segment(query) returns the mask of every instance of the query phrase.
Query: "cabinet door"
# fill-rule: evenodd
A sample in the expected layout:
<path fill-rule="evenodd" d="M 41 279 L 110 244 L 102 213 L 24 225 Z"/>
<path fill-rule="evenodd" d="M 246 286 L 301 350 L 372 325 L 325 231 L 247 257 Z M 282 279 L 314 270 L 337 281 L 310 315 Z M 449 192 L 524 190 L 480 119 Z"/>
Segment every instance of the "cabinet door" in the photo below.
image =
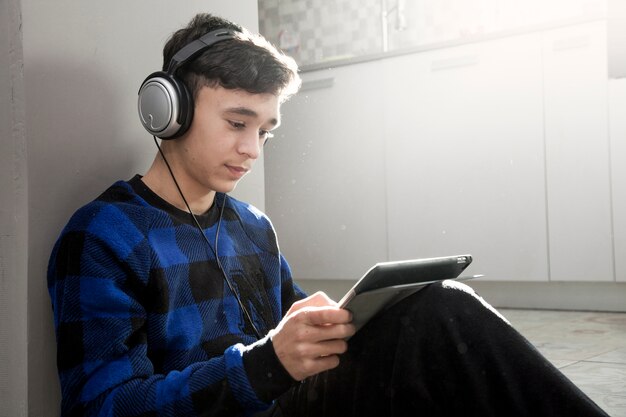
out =
<path fill-rule="evenodd" d="M 305 73 L 303 90 L 283 105 L 283 124 L 266 147 L 265 159 L 266 181 L 266 206 L 278 232 L 281 246 L 291 265 L 297 278 L 339 279 L 357 279 L 374 263 L 386 260 L 387 254 L 384 176 L 382 102 L 383 87 L 379 61 Z"/>
<path fill-rule="evenodd" d="M 391 259 L 471 253 L 476 258 L 470 272 L 486 274 L 489 279 L 506 280 L 548 280 L 545 196 L 541 52 L 541 38 L 534 34 L 394 58 L 386 61 L 387 87 L 385 121 L 389 249 Z"/>
<path fill-rule="evenodd" d="M 610 137 L 612 177 L 613 205 L 614 231 L 615 246 L 614 250 L 616 281 L 626 282 L 626 158 L 626 78 L 609 81 Z"/>
<path fill-rule="evenodd" d="M 606 27 L 604 21 L 550 31 L 544 34 L 543 42 L 545 77 L 545 130 L 546 144 L 549 247 L 551 280 L 610 281 L 614 279 L 612 250 L 612 241 L 607 94 Z"/>

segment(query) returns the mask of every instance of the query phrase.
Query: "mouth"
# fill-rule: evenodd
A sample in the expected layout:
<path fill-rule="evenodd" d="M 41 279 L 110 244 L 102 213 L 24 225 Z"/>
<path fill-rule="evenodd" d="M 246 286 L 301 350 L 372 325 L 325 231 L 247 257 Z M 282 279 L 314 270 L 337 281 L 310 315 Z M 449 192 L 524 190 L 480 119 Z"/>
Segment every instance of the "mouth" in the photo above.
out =
<path fill-rule="evenodd" d="M 233 177 L 238 178 L 240 178 L 247 174 L 250 170 L 249 168 L 243 167 L 241 166 L 225 165 L 226 167 Z"/>

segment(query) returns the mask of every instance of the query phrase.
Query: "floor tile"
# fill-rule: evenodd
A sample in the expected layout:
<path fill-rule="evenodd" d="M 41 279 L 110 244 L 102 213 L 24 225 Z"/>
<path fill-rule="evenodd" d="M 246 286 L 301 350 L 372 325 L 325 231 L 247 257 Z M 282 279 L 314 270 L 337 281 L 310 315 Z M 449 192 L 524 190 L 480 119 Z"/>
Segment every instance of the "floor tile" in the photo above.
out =
<path fill-rule="evenodd" d="M 544 342 L 534 338 L 528 338 L 531 342 L 545 357 L 551 361 L 559 360 L 562 361 L 584 361 L 608 353 L 615 349 L 613 346 L 590 343 L 582 341 L 572 341 L 568 340 L 560 341 L 548 341 Z"/>
<path fill-rule="evenodd" d="M 501 313 L 545 356 L 612 417 L 626 417 L 626 313 L 525 310 L 502 309 Z"/>
<path fill-rule="evenodd" d="M 592 362 L 579 362 L 561 369 L 561 371 L 569 378 L 584 392 L 612 417 L 626 417 L 626 364 L 616 364 Z"/>
<path fill-rule="evenodd" d="M 555 366 L 560 369 L 565 367 L 579 362 L 580 361 L 569 360 L 565 360 L 553 359 L 549 361 Z"/>
<path fill-rule="evenodd" d="M 619 348 L 603 354 L 593 357 L 587 360 L 594 362 L 600 362 L 611 363 L 626 364 L 626 347 L 622 348 Z"/>

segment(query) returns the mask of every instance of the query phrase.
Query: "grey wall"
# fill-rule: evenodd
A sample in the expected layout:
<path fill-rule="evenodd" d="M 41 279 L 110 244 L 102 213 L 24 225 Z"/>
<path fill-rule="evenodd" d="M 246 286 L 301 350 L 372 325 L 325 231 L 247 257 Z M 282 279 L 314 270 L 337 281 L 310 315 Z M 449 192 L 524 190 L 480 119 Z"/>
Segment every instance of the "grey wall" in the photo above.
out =
<path fill-rule="evenodd" d="M 27 358 L 25 352 L 27 344 L 27 283 L 26 276 L 27 254 L 27 219 L 25 212 L 27 208 L 24 121 L 24 101 L 22 73 L 22 60 L 19 0 L 0 1 L 0 27 L 2 31 L 0 38 L 0 416 L 25 415 L 26 405 Z"/>
<path fill-rule="evenodd" d="M 232 2 L 224 0 L 174 2 L 162 0 L 124 2 L 119 0 L 104 2 L 21 0 L 8 0 L 0 3 L 0 95 L 1 123 L 0 162 L 0 416 L 58 416 L 59 393 L 55 364 L 55 346 L 49 297 L 47 293 L 45 272 L 50 251 L 58 233 L 74 210 L 95 197 L 114 180 L 128 178 L 147 169 L 155 153 L 151 137 L 141 130 L 135 111 L 137 89 L 146 75 L 161 68 L 161 47 L 168 35 L 200 11 L 212 12 L 233 19 L 253 30 L 257 29 L 257 3 L 253 0 Z M 264 204 L 263 174 L 259 172 L 238 189 L 237 195 L 263 208 Z"/>

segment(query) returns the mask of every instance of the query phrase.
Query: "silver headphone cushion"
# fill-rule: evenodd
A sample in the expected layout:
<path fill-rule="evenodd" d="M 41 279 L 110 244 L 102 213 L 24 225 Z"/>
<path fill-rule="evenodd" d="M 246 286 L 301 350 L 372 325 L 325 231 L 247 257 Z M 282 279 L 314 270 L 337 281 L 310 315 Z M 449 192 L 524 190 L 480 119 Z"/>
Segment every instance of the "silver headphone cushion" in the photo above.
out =
<path fill-rule="evenodd" d="M 173 135 L 178 132 L 181 126 L 178 122 L 180 107 L 179 98 L 175 88 L 167 79 L 160 77 L 156 77 L 147 81 L 141 88 L 139 92 L 138 103 L 138 109 L 140 120 L 144 127 L 154 136 L 166 138 Z"/>

